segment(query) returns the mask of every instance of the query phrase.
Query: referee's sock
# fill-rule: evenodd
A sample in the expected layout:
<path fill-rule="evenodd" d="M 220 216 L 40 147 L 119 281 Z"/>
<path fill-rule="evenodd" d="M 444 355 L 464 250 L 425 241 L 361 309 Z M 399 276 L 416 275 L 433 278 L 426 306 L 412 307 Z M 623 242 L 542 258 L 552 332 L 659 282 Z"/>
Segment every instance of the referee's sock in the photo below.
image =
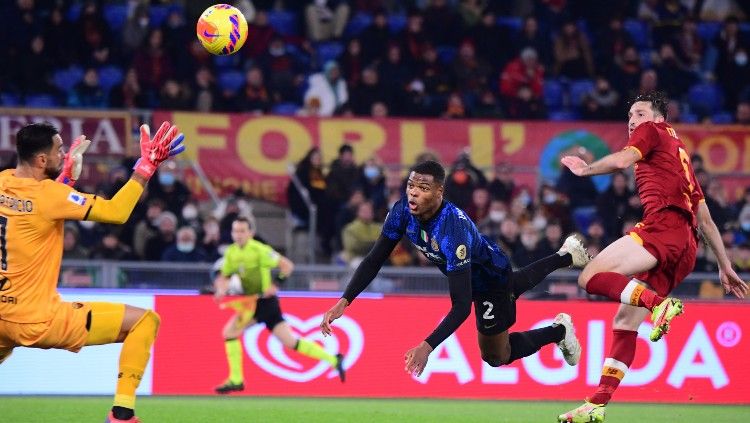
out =
<path fill-rule="evenodd" d="M 548 344 L 560 342 L 565 337 L 565 327 L 561 325 L 553 325 L 523 332 L 514 332 L 509 334 L 509 340 L 511 347 L 511 352 L 508 364 L 516 360 L 533 354 L 538 351 L 544 346 Z"/>
<path fill-rule="evenodd" d="M 112 412 L 116 418 L 126 420 L 132 416 L 135 405 L 135 392 L 141 381 L 143 373 L 150 358 L 150 350 L 159 328 L 160 318 L 155 312 L 148 309 L 133 326 L 125 337 L 120 355 L 118 379 Z"/>
<path fill-rule="evenodd" d="M 299 353 L 312 358 L 328 362 L 333 367 L 335 367 L 337 363 L 337 357 L 327 352 L 322 346 L 315 342 L 303 338 L 299 338 L 294 348 Z"/>
<path fill-rule="evenodd" d="M 239 339 L 234 338 L 225 340 L 225 349 L 229 370 L 229 382 L 236 385 L 242 384 L 244 379 L 243 370 L 243 354 L 242 345 Z"/>

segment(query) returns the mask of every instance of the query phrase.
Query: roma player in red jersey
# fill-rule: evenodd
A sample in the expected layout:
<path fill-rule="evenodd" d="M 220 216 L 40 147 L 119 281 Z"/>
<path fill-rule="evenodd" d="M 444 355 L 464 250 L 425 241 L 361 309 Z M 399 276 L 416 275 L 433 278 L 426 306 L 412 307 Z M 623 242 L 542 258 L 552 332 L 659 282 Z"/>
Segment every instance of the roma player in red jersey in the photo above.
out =
<path fill-rule="evenodd" d="M 601 295 L 622 303 L 613 320 L 613 342 L 604 364 L 599 386 L 583 405 L 557 417 L 560 422 L 599 422 L 604 420 L 605 407 L 634 359 L 638 327 L 650 312 L 654 326 L 650 339 L 657 342 L 668 330 L 671 320 L 683 312 L 681 300 L 666 297 L 694 268 L 699 233 L 718 259 L 719 278 L 727 293 L 743 298 L 749 289 L 731 267 L 718 230 L 712 219 L 690 163 L 689 156 L 676 132 L 666 121 L 667 98 L 659 92 L 637 96 L 630 107 L 628 126 L 629 140 L 625 148 L 590 164 L 577 157 L 565 156 L 560 161 L 577 176 L 605 174 L 635 166 L 636 183 L 644 212 L 643 220 L 629 233 L 608 246 L 586 266 L 579 277 L 579 285 L 591 294 Z"/>

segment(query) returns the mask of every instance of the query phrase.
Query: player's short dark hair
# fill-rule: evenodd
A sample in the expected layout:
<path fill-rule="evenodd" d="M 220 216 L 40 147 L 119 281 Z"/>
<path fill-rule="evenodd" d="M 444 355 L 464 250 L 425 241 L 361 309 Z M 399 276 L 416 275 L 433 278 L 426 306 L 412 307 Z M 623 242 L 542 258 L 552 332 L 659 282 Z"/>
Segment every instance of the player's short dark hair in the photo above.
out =
<path fill-rule="evenodd" d="M 433 176 L 434 181 L 439 185 L 443 185 L 445 180 L 445 171 L 442 165 L 436 161 L 430 160 L 425 161 L 421 162 L 412 167 L 411 171 L 420 174 Z"/>
<path fill-rule="evenodd" d="M 42 152 L 47 152 L 52 148 L 53 144 L 52 138 L 60 132 L 50 123 L 44 123 L 35 123 L 27 125 L 20 129 L 16 135 L 16 149 L 19 162 L 28 162 L 36 155 Z"/>
<path fill-rule="evenodd" d="M 667 113 L 667 106 L 669 102 L 669 99 L 665 93 L 661 91 L 653 91 L 651 92 L 637 95 L 629 104 L 628 107 L 632 106 L 635 102 L 650 102 L 652 107 L 653 111 L 663 116 L 665 120 L 668 118 Z"/>
<path fill-rule="evenodd" d="M 247 223 L 249 228 L 252 232 L 256 230 L 255 224 L 255 220 L 246 216 L 237 216 L 233 221 L 233 223 L 238 222 L 242 222 Z"/>

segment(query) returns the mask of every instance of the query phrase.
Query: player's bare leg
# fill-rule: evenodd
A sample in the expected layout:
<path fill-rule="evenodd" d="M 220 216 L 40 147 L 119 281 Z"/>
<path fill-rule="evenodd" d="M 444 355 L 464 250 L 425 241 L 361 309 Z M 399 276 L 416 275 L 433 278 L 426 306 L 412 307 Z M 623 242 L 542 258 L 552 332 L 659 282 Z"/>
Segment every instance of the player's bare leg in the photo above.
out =
<path fill-rule="evenodd" d="M 683 312 L 682 302 L 678 299 L 662 297 L 638 280 L 627 276 L 641 273 L 651 269 L 657 265 L 657 259 L 637 241 L 632 237 L 627 235 L 622 237 L 607 247 L 584 269 L 579 277 L 579 285 L 591 294 L 601 295 L 622 303 L 645 308 L 652 312 L 652 320 L 655 326 L 651 336 L 651 341 L 657 341 L 668 331 L 671 320 Z"/>
<path fill-rule="evenodd" d="M 156 337 L 160 323 L 160 316 L 153 311 L 122 304 L 108 303 L 91 303 L 91 316 L 88 324 L 89 334 L 85 345 L 98 345 L 119 342 L 123 343 L 120 355 L 117 387 L 113 406 L 107 418 L 106 422 L 114 423 L 119 422 L 129 422 L 134 423 L 140 421 L 134 416 L 135 400 L 135 392 L 140 383 L 145 369 L 150 358 L 150 349 Z"/>
<path fill-rule="evenodd" d="M 220 385 L 215 388 L 215 392 L 221 394 L 227 394 L 231 392 L 244 390 L 243 357 L 244 353 L 242 348 L 242 344 L 240 339 L 245 329 L 257 323 L 255 319 L 248 319 L 243 317 L 242 313 L 235 313 L 227 322 L 222 330 L 222 334 L 225 341 L 225 349 L 229 371 L 229 377 Z"/>
<path fill-rule="evenodd" d="M 328 362 L 334 368 L 338 371 L 341 382 L 345 382 L 345 370 L 343 367 L 343 354 L 332 355 L 317 343 L 306 339 L 302 337 L 297 338 L 293 333 L 286 322 L 279 322 L 272 330 L 273 335 L 279 339 L 284 346 L 306 356 L 316 359 Z"/>

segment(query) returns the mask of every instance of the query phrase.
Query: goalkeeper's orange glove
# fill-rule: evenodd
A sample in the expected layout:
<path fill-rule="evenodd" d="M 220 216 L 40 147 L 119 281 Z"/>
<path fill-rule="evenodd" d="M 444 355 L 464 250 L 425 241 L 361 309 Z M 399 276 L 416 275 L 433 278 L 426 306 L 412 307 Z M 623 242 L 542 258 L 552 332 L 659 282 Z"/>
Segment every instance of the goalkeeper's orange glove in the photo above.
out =
<path fill-rule="evenodd" d="M 172 125 L 168 122 L 164 122 L 157 131 L 153 138 L 150 137 L 150 130 L 148 125 L 141 125 L 140 130 L 140 141 L 141 157 L 134 166 L 134 170 L 148 180 L 154 174 L 159 165 L 165 161 L 170 157 L 177 155 L 184 151 L 185 147 L 182 143 L 184 139 L 184 134 L 178 132 L 178 128 Z"/>
<path fill-rule="evenodd" d="M 85 135 L 81 135 L 75 139 L 71 146 L 69 151 L 65 154 L 63 168 L 61 173 L 56 180 L 72 187 L 80 176 L 82 169 L 82 165 L 83 155 L 91 144 L 91 140 L 86 139 Z"/>

